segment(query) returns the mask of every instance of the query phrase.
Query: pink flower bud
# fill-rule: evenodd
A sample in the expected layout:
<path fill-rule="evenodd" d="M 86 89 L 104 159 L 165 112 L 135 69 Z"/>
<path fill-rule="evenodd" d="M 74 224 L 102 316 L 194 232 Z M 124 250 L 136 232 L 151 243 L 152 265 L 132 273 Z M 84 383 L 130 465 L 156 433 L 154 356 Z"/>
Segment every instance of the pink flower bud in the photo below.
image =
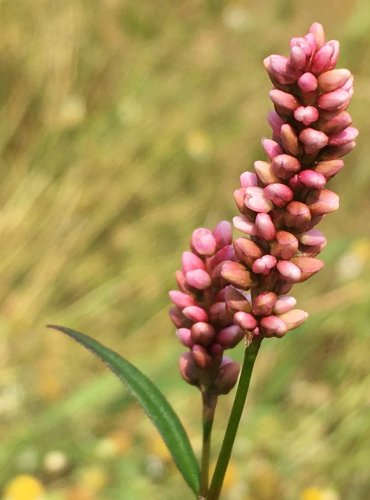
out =
<path fill-rule="evenodd" d="M 269 241 L 273 240 L 276 232 L 275 227 L 269 215 L 264 213 L 258 213 L 256 217 L 255 223 L 259 234 L 264 240 Z"/>
<path fill-rule="evenodd" d="M 250 331 L 254 330 L 257 326 L 257 322 L 254 316 L 251 314 L 241 311 L 235 313 L 233 320 L 237 325 L 239 325 L 242 330 L 246 330 Z"/>
<path fill-rule="evenodd" d="M 298 85 L 303 92 L 312 92 L 316 90 L 318 84 L 317 81 L 316 77 L 311 73 L 307 72 L 300 76 L 298 80 Z"/>
<path fill-rule="evenodd" d="M 271 111 L 268 115 L 267 119 L 270 126 L 271 127 L 274 134 L 279 135 L 280 133 L 281 126 L 285 123 L 282 119 L 275 111 Z"/>
<path fill-rule="evenodd" d="M 234 249 L 232 245 L 226 245 L 217 252 L 213 257 L 209 258 L 208 263 L 209 269 L 213 269 L 219 264 L 222 262 L 230 260 L 236 260 L 235 258 L 235 254 Z"/>
<path fill-rule="evenodd" d="M 296 71 L 290 66 L 289 61 L 285 57 L 278 55 L 271 55 L 263 61 L 265 67 L 273 83 L 277 83 L 283 85 L 294 83 L 297 77 Z"/>
<path fill-rule="evenodd" d="M 190 329 L 186 328 L 180 328 L 176 330 L 176 334 L 180 342 L 186 347 L 190 348 L 194 345 L 193 344 L 191 337 L 191 333 Z"/>
<path fill-rule="evenodd" d="M 314 22 L 311 26 L 309 30 L 309 33 L 313 35 L 315 39 L 318 48 L 320 49 L 325 43 L 325 35 L 323 27 L 320 23 L 316 22 Z"/>
<path fill-rule="evenodd" d="M 210 320 L 213 324 L 217 324 L 223 326 L 225 326 L 230 323 L 230 317 L 228 311 L 227 311 L 225 302 L 216 302 L 211 305 L 209 310 L 210 316 Z"/>
<path fill-rule="evenodd" d="M 293 309 L 297 303 L 296 299 L 292 296 L 286 295 L 280 295 L 277 299 L 276 303 L 275 304 L 273 312 L 279 315 L 287 312 Z"/>
<path fill-rule="evenodd" d="M 205 271 L 201 269 L 197 269 L 195 270 L 189 271 L 186 275 L 186 280 L 189 285 L 199 290 L 203 290 L 207 288 L 211 285 L 211 278 L 209 274 Z"/>
<path fill-rule="evenodd" d="M 305 230 L 307 227 L 311 219 L 311 215 L 309 207 L 305 204 L 297 201 L 292 201 L 286 206 L 285 221 L 286 225 L 289 227 L 295 228 L 299 230 Z"/>
<path fill-rule="evenodd" d="M 326 178 L 321 174 L 313 170 L 307 169 L 302 171 L 298 174 L 298 179 L 300 183 L 307 187 L 312 188 L 319 188 L 319 189 L 324 187 L 326 183 Z"/>
<path fill-rule="evenodd" d="M 305 67 L 306 63 L 306 53 L 300 46 L 296 45 L 291 48 L 290 55 L 290 64 L 299 70 L 303 69 Z"/>
<path fill-rule="evenodd" d="M 248 171 L 246 171 L 240 175 L 240 182 L 242 187 L 244 188 L 253 186 L 257 186 L 258 180 L 256 174 Z"/>
<path fill-rule="evenodd" d="M 278 183 L 274 183 L 265 187 L 264 190 L 265 196 L 272 201 L 274 205 L 280 208 L 284 206 L 292 200 L 294 195 L 293 191 L 287 186 L 284 184 Z"/>
<path fill-rule="evenodd" d="M 231 313 L 235 313 L 241 311 L 247 313 L 251 311 L 251 305 L 247 298 L 238 290 L 232 286 L 226 286 L 225 289 L 225 298 L 227 310 Z"/>
<path fill-rule="evenodd" d="M 264 149 L 269 159 L 272 160 L 276 155 L 281 154 L 284 152 L 279 144 L 275 141 L 270 139 L 265 138 L 261 141 Z"/>
<path fill-rule="evenodd" d="M 244 233 L 253 236 L 257 234 L 257 230 L 255 224 L 249 221 L 246 217 L 242 216 L 237 216 L 233 218 L 233 224 L 235 228 Z"/>
<path fill-rule="evenodd" d="M 280 135 L 283 147 L 289 154 L 295 156 L 300 154 L 300 148 L 297 135 L 295 131 L 290 124 L 284 124 L 281 128 Z"/>
<path fill-rule="evenodd" d="M 260 258 L 255 260 L 252 266 L 252 271 L 256 274 L 260 274 L 267 275 L 275 266 L 277 261 L 276 258 L 271 255 L 264 255 L 264 256 Z"/>
<path fill-rule="evenodd" d="M 195 363 L 192 353 L 187 352 L 182 354 L 179 360 L 179 365 L 180 373 L 183 379 L 188 383 L 192 385 L 197 385 L 200 379 L 201 374 L 199 368 Z"/>
<path fill-rule="evenodd" d="M 351 98 L 347 90 L 339 89 L 328 93 L 326 93 L 320 96 L 317 101 L 319 107 L 324 110 L 329 111 L 334 111 L 346 107 L 349 103 Z"/>
<path fill-rule="evenodd" d="M 323 161 L 318 163 L 315 167 L 315 171 L 321 174 L 328 180 L 330 179 L 338 173 L 344 166 L 344 161 L 340 159 L 333 159 L 335 160 Z"/>
<path fill-rule="evenodd" d="M 279 315 L 279 318 L 284 321 L 284 322 L 287 326 L 287 329 L 290 330 L 294 329 L 303 324 L 308 317 L 308 313 L 302 310 L 296 309 L 294 309 L 290 311 L 283 314 Z"/>
<path fill-rule="evenodd" d="M 188 306 L 194 305 L 195 303 L 195 299 L 191 296 L 187 294 L 177 290 L 169 291 L 169 295 L 172 302 L 177 306 L 182 309 Z"/>
<path fill-rule="evenodd" d="M 277 295 L 273 292 L 266 291 L 261 293 L 253 299 L 252 308 L 254 314 L 258 316 L 267 316 L 271 315 L 275 304 L 277 300 Z"/>
<path fill-rule="evenodd" d="M 206 322 L 208 321 L 208 317 L 206 311 L 202 308 L 198 306 L 188 306 L 183 309 L 183 315 L 190 320 L 194 322 Z"/>
<path fill-rule="evenodd" d="M 213 232 L 213 235 L 216 241 L 217 248 L 219 249 L 223 247 L 232 243 L 232 225 L 227 221 L 220 221 L 222 222 L 218 223 Z"/>
<path fill-rule="evenodd" d="M 243 211 L 245 204 L 244 206 L 245 194 L 245 188 L 240 188 L 236 190 L 233 192 L 234 199 L 239 210 L 239 211 Z"/>
<path fill-rule="evenodd" d="M 352 150 L 356 145 L 356 143 L 357 142 L 353 141 L 348 143 L 341 146 L 332 146 L 325 148 L 325 149 L 320 155 L 320 159 L 323 160 L 331 160 L 339 158 L 347 154 L 352 151 Z"/>
<path fill-rule="evenodd" d="M 282 337 L 287 331 L 287 327 L 285 323 L 282 319 L 274 315 L 263 317 L 260 322 L 260 326 L 263 334 L 267 337 L 273 337 L 271 336 Z"/>
<path fill-rule="evenodd" d="M 329 143 L 327 143 L 331 146 L 340 146 L 344 145 L 353 141 L 357 138 L 358 134 L 359 133 L 357 129 L 353 127 L 347 127 L 346 129 L 342 131 L 332 135 L 329 138 Z"/>
<path fill-rule="evenodd" d="M 338 41 L 333 40 L 328 42 L 321 48 L 317 51 L 313 58 L 311 65 L 311 71 L 316 74 L 318 74 L 331 69 L 335 66 L 338 57 L 339 45 Z"/>
<path fill-rule="evenodd" d="M 292 234 L 286 231 L 278 231 L 276 234 L 276 241 L 272 245 L 271 249 L 272 255 L 280 259 L 284 259 L 288 260 L 295 255 L 298 249 L 299 243 L 296 237 Z"/>
<path fill-rule="evenodd" d="M 321 93 L 327 93 L 336 90 L 340 88 L 348 81 L 351 76 L 350 70 L 345 69 L 335 69 L 322 73 L 318 78 L 318 87 Z"/>
<path fill-rule="evenodd" d="M 248 187 L 246 189 L 245 206 L 251 210 L 258 212 L 268 213 L 273 207 L 272 202 L 265 197 L 263 188 L 257 187 Z"/>
<path fill-rule="evenodd" d="M 223 264 L 221 274 L 224 279 L 231 284 L 237 287 L 245 290 L 250 288 L 254 283 L 250 273 L 246 270 L 244 266 L 236 262 L 229 261 Z"/>
<path fill-rule="evenodd" d="M 299 103 L 295 97 L 291 94 L 277 89 L 274 89 L 269 92 L 269 95 L 274 104 L 281 108 L 288 113 L 292 113 L 299 105 Z"/>
<path fill-rule="evenodd" d="M 258 245 L 254 242 L 246 238 L 238 238 L 234 240 L 234 245 L 235 253 L 238 259 L 244 263 L 250 268 L 252 265 L 255 259 L 259 258 L 263 255 L 262 251 Z"/>
<path fill-rule="evenodd" d="M 182 311 L 177 307 L 171 307 L 169 311 L 169 315 L 171 320 L 177 329 L 178 328 L 185 327 L 189 326 L 189 322 L 187 318 L 183 315 Z"/>
<path fill-rule="evenodd" d="M 235 324 L 222 329 L 218 332 L 217 337 L 217 342 L 223 347 L 227 349 L 235 347 L 244 337 L 244 331 L 237 325 Z"/>
<path fill-rule="evenodd" d="M 210 230 L 205 228 L 199 228 L 194 231 L 192 235 L 191 242 L 192 249 L 194 249 L 199 255 L 203 255 L 207 256 L 215 254 L 216 248 L 216 241 Z"/>
<path fill-rule="evenodd" d="M 196 269 L 205 269 L 205 265 L 203 261 L 197 256 L 193 253 L 188 251 L 184 251 L 182 255 L 182 265 L 183 273 L 185 274 L 190 271 Z"/>
<path fill-rule="evenodd" d="M 307 198 L 307 204 L 313 216 L 314 215 L 323 215 L 334 211 L 339 208 L 339 198 L 337 194 L 327 189 L 325 189 L 312 191 Z"/>
<path fill-rule="evenodd" d="M 210 324 L 205 322 L 199 322 L 192 325 L 191 330 L 191 340 L 193 344 L 200 344 L 206 347 L 212 344 L 215 336 L 215 331 L 214 327 Z"/>
<path fill-rule="evenodd" d="M 264 184 L 268 184 L 272 183 L 280 181 L 279 180 L 279 179 L 273 171 L 272 166 L 270 163 L 263 161 L 257 161 L 255 162 L 254 163 L 254 167 L 257 174 L 259 178 Z"/>
<path fill-rule="evenodd" d="M 301 277 L 301 271 L 298 266 L 294 264 L 294 263 L 288 260 L 282 260 L 277 263 L 277 268 L 279 272 L 284 279 L 293 283 L 296 283 L 300 281 Z"/>
<path fill-rule="evenodd" d="M 295 264 L 299 268 L 301 272 L 301 276 L 299 281 L 302 282 L 306 280 L 314 274 L 321 270 L 324 264 L 321 260 L 315 258 L 309 257 L 300 257 L 302 256 L 293 258 L 291 262 Z"/>
<path fill-rule="evenodd" d="M 343 111 L 326 120 L 322 119 L 319 120 L 318 125 L 321 131 L 328 135 L 334 134 L 340 132 L 345 129 L 352 124 L 352 117 L 347 111 Z"/>
<path fill-rule="evenodd" d="M 303 233 L 299 236 L 299 240 L 302 244 L 311 246 L 312 245 L 316 246 L 317 245 L 321 245 L 325 243 L 326 243 L 326 239 L 322 232 L 318 230 L 314 229 L 312 229 L 308 231 L 304 233 Z"/>
<path fill-rule="evenodd" d="M 306 128 L 300 133 L 299 137 L 300 141 L 304 144 L 304 149 L 307 154 L 314 154 L 324 147 L 328 144 L 328 137 L 324 133 L 314 129 L 310 128 Z"/>
<path fill-rule="evenodd" d="M 224 356 L 221 363 L 218 373 L 214 381 L 213 386 L 216 394 L 228 394 L 235 385 L 238 379 L 240 368 L 238 363 L 225 356 Z"/>
<path fill-rule="evenodd" d="M 300 170 L 301 166 L 298 160 L 293 156 L 291 156 L 286 154 L 282 154 L 275 157 L 272 161 L 272 170 L 279 178 L 283 179 L 287 179 L 291 177 Z"/>
<path fill-rule="evenodd" d="M 316 107 L 311 106 L 303 107 L 305 106 L 300 106 L 294 111 L 294 116 L 296 120 L 301 122 L 306 126 L 318 120 L 319 116 L 319 113 Z"/>
<path fill-rule="evenodd" d="M 212 358 L 208 353 L 206 349 L 202 346 L 197 344 L 192 347 L 192 352 L 193 358 L 195 362 L 198 367 L 204 370 L 209 369 L 212 364 Z"/>

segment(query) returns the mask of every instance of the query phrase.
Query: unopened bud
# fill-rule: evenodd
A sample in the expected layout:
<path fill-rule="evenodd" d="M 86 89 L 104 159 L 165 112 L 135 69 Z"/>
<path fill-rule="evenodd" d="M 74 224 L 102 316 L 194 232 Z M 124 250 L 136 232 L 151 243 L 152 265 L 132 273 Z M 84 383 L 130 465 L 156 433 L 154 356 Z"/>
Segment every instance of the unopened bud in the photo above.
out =
<path fill-rule="evenodd" d="M 183 315 L 190 320 L 194 322 L 206 322 L 208 321 L 208 317 L 206 311 L 202 308 L 198 306 L 188 306 L 183 309 Z"/>
<path fill-rule="evenodd" d="M 211 345 L 214 339 L 215 335 L 215 330 L 211 324 L 204 322 L 199 322 L 192 325 L 191 330 L 191 339 L 193 344 L 200 344 L 207 347 L 207 346 Z"/>
<path fill-rule="evenodd" d="M 200 379 L 201 374 L 199 368 L 196 364 L 193 357 L 192 353 L 186 352 L 181 355 L 179 361 L 179 367 L 180 373 L 183 379 L 188 383 L 192 385 L 197 385 Z"/>
<path fill-rule="evenodd" d="M 212 358 L 205 348 L 202 346 L 198 344 L 197 344 L 192 347 L 192 354 L 195 362 L 197 366 L 204 370 L 209 368 L 212 364 Z"/>
<path fill-rule="evenodd" d="M 177 290 L 173 290 L 169 292 L 170 300 L 177 306 L 182 309 L 188 306 L 191 306 L 195 304 L 195 299 L 191 296 L 187 294 Z"/>
<path fill-rule="evenodd" d="M 271 80 L 275 84 L 288 85 L 295 82 L 297 75 L 296 70 L 293 69 L 289 63 L 288 59 L 282 56 L 278 55 L 272 55 L 264 59 L 263 63 Z"/>
<path fill-rule="evenodd" d="M 329 111 L 334 111 L 342 108 L 349 104 L 351 98 L 347 90 L 339 89 L 328 93 L 323 94 L 318 98 L 317 102 L 319 107 L 324 110 Z"/>
<path fill-rule="evenodd" d="M 273 337 L 271 336 L 282 337 L 287 331 L 287 327 L 285 323 L 282 319 L 274 315 L 263 317 L 260 322 L 260 327 L 263 334 L 267 337 Z"/>
<path fill-rule="evenodd" d="M 323 73 L 319 75 L 318 80 L 318 87 L 320 92 L 327 93 L 338 89 L 342 87 L 348 80 L 351 76 L 350 70 L 345 69 L 335 69 Z"/>
<path fill-rule="evenodd" d="M 215 323 L 222 326 L 226 326 L 230 321 L 230 317 L 228 311 L 227 311 L 225 302 L 221 301 L 220 302 L 216 302 L 211 305 L 209 311 L 210 317 L 210 321 L 215 324 Z"/>
<path fill-rule="evenodd" d="M 178 307 L 171 307 L 169 311 L 169 315 L 171 320 L 175 326 L 176 328 L 187 327 L 189 324 L 189 322 L 182 312 Z"/>
<path fill-rule="evenodd" d="M 240 311 L 248 313 L 251 311 L 251 305 L 247 298 L 238 290 L 232 286 L 226 286 L 225 289 L 225 299 L 227 310 L 231 313 L 235 313 Z"/>
<path fill-rule="evenodd" d="M 305 107 L 303 106 L 299 106 L 294 112 L 294 116 L 296 120 L 301 122 L 306 126 L 317 121 L 319 117 L 319 113 L 316 107 L 310 106 Z"/>
<path fill-rule="evenodd" d="M 245 193 L 245 203 L 246 207 L 253 211 L 258 212 L 268 213 L 273 207 L 272 202 L 265 197 L 263 188 L 257 187 L 247 187 Z"/>
<path fill-rule="evenodd" d="M 239 325 L 235 324 L 222 329 L 218 332 L 217 337 L 217 341 L 220 345 L 226 349 L 232 348 L 236 346 L 244 337 L 244 332 Z"/>
<path fill-rule="evenodd" d="M 339 52 L 339 41 L 333 40 L 328 42 L 322 47 L 317 51 L 313 58 L 311 65 L 311 71 L 316 74 L 332 69 L 335 65 L 337 61 Z"/>
<path fill-rule="evenodd" d="M 292 201 L 287 205 L 286 209 L 285 218 L 285 222 L 288 227 L 305 230 L 311 219 L 311 215 L 309 207 L 305 204 L 297 201 Z"/>
<path fill-rule="evenodd" d="M 275 206 L 279 207 L 279 208 L 283 207 L 293 199 L 294 193 L 289 187 L 284 184 L 280 183 L 274 183 L 270 184 L 264 188 L 264 192 L 267 198 L 271 200 Z"/>
<path fill-rule="evenodd" d="M 213 231 L 213 235 L 216 242 L 217 248 L 219 249 L 226 246 L 226 245 L 230 245 L 232 241 L 232 225 L 227 221 L 221 221 L 221 222 L 217 224 L 217 225 Z"/>
<path fill-rule="evenodd" d="M 254 316 L 251 314 L 241 311 L 239 311 L 234 315 L 233 320 L 237 325 L 239 325 L 242 330 L 246 330 L 250 331 L 254 330 L 257 326 L 257 322 Z"/>
<path fill-rule="evenodd" d="M 221 365 L 218 372 L 213 384 L 213 388 L 217 394 L 228 394 L 235 385 L 238 379 L 240 368 L 238 363 L 225 356 L 224 356 L 222 360 Z"/>
<path fill-rule="evenodd" d="M 338 173 L 344 166 L 344 161 L 340 159 L 333 159 L 335 160 L 322 161 L 318 163 L 315 167 L 315 171 L 321 174 L 328 180 L 330 179 Z"/>
<path fill-rule="evenodd" d="M 240 182 L 242 187 L 244 188 L 253 186 L 257 186 L 258 182 L 258 179 L 256 175 L 257 174 L 247 171 L 240 175 Z"/>
<path fill-rule="evenodd" d="M 325 148 L 325 149 L 320 155 L 320 159 L 323 160 L 331 160 L 339 158 L 347 154 L 352 151 L 352 150 L 356 145 L 356 143 L 357 142 L 353 141 L 348 143 L 341 146 L 332 146 Z"/>
<path fill-rule="evenodd" d="M 311 73 L 307 72 L 300 76 L 298 80 L 298 85 L 302 91 L 306 93 L 315 91 L 318 85 L 316 77 Z"/>
<path fill-rule="evenodd" d="M 281 138 L 282 144 L 285 150 L 290 154 L 294 156 L 300 154 L 300 148 L 298 138 L 296 133 L 294 129 L 288 124 L 284 124 L 281 128 L 280 136 Z"/>
<path fill-rule="evenodd" d="M 342 131 L 348 127 L 352 124 L 352 117 L 347 111 L 343 111 L 328 119 L 320 119 L 318 123 L 320 130 L 329 136 L 338 133 Z"/>
<path fill-rule="evenodd" d="M 357 138 L 358 134 L 359 133 L 357 129 L 353 127 L 347 127 L 347 128 L 337 133 L 330 136 L 328 144 L 331 146 L 342 146 L 353 141 Z"/>
<path fill-rule="evenodd" d="M 296 173 L 300 171 L 301 166 L 298 160 L 294 156 L 283 154 L 275 157 L 272 161 L 272 169 L 274 173 L 277 176 L 282 179 L 287 179 L 291 177 Z"/>
<path fill-rule="evenodd" d="M 278 108 L 282 108 L 285 112 L 292 113 L 299 105 L 299 103 L 295 97 L 291 94 L 277 89 L 274 89 L 269 92 L 269 95 L 274 104 L 278 106 Z"/>
<path fill-rule="evenodd" d="M 239 210 L 240 211 L 242 212 L 244 208 L 245 192 L 245 188 L 240 188 L 236 190 L 233 192 L 234 199 Z"/>
<path fill-rule="evenodd" d="M 317 46 L 317 48 L 321 48 L 325 43 L 325 35 L 323 27 L 320 23 L 316 22 L 314 22 L 309 29 L 309 33 L 313 35 Z"/>
<path fill-rule="evenodd" d="M 323 268 L 324 264 L 321 260 L 315 258 L 309 257 L 296 257 L 291 260 L 301 271 L 301 276 L 299 281 L 302 282 L 306 280 L 319 271 Z"/>
<path fill-rule="evenodd" d="M 197 289 L 202 290 L 206 289 L 207 288 L 211 285 L 211 278 L 207 272 L 201 269 L 196 269 L 198 270 L 189 271 L 186 275 L 186 280 L 189 285 Z"/>
<path fill-rule="evenodd" d="M 179 340 L 185 347 L 192 348 L 193 344 L 193 342 L 191 338 L 191 330 L 187 328 L 180 328 L 176 330 L 176 334 Z"/>
<path fill-rule="evenodd" d="M 301 276 L 302 274 L 300 268 L 292 262 L 288 260 L 282 260 L 277 263 L 277 268 L 279 272 L 284 279 L 293 283 L 297 283 L 301 280 Z"/>
<path fill-rule="evenodd" d="M 271 128 L 272 128 L 273 134 L 279 135 L 280 133 L 281 126 L 285 123 L 283 119 L 274 111 L 270 111 L 267 117 L 267 120 Z"/>
<path fill-rule="evenodd" d="M 253 223 L 244 216 L 237 216 L 233 218 L 233 224 L 235 228 L 244 233 L 253 236 L 257 235 L 257 230 L 255 224 Z"/>
<path fill-rule="evenodd" d="M 280 295 L 277 299 L 276 303 L 275 304 L 273 312 L 279 315 L 287 312 L 293 309 L 297 303 L 296 299 L 292 296 L 286 295 Z"/>
<path fill-rule="evenodd" d="M 265 255 L 264 255 L 260 258 L 254 261 L 253 265 L 252 266 L 252 271 L 256 274 L 261 274 L 266 275 L 275 267 L 277 260 L 276 258 L 271 255 L 267 254 Z"/>
<path fill-rule="evenodd" d="M 327 189 L 325 189 L 312 191 L 307 198 L 307 204 L 313 216 L 314 215 L 323 215 L 334 211 L 339 208 L 339 198 L 337 194 Z"/>
<path fill-rule="evenodd" d="M 263 253 L 259 246 L 254 242 L 246 238 L 238 238 L 234 240 L 234 245 L 235 253 L 238 259 L 244 263 L 250 268 L 255 260 L 261 257 Z"/>
<path fill-rule="evenodd" d="M 296 309 L 294 309 L 290 311 L 279 316 L 280 320 L 281 318 L 287 326 L 287 329 L 290 330 L 294 329 L 303 324 L 308 317 L 308 313 L 302 310 Z"/>
<path fill-rule="evenodd" d="M 268 184 L 279 181 L 279 179 L 275 173 L 274 172 L 271 164 L 267 162 L 263 161 L 255 161 L 254 163 L 254 167 L 257 174 L 259 178 L 262 182 L 264 184 Z"/>
<path fill-rule="evenodd" d="M 205 228 L 198 228 L 193 232 L 191 240 L 191 245 L 192 249 L 196 251 L 200 255 L 209 256 L 214 254 L 216 250 L 216 241 L 210 230 Z"/>
<path fill-rule="evenodd" d="M 258 316 L 267 316 L 271 315 L 275 304 L 277 300 L 277 296 L 274 292 L 270 292 L 266 291 L 261 293 L 253 299 L 252 305 L 253 313 Z"/>
<path fill-rule="evenodd" d="M 269 215 L 265 213 L 258 213 L 256 217 L 255 223 L 258 231 L 260 235 L 264 240 L 269 241 L 273 240 L 275 236 L 276 232 L 275 227 Z"/>
<path fill-rule="evenodd" d="M 306 128 L 300 133 L 299 137 L 300 141 L 304 144 L 304 149 L 307 154 L 314 154 L 324 147 L 328 144 L 328 137 L 323 132 L 310 128 Z"/>
<path fill-rule="evenodd" d="M 271 139 L 264 138 L 261 142 L 264 149 L 269 159 L 272 160 L 272 159 L 279 154 L 285 153 L 284 152 L 280 145 L 275 141 Z"/>
<path fill-rule="evenodd" d="M 322 245 L 322 244 L 326 243 L 326 239 L 322 232 L 318 230 L 314 229 L 312 229 L 308 231 L 304 233 L 303 233 L 299 236 L 299 240 L 302 244 L 310 246 Z"/>
<path fill-rule="evenodd" d="M 203 261 L 196 255 L 192 252 L 188 251 L 184 251 L 182 255 L 182 269 L 184 274 L 185 274 L 190 271 L 196 269 L 205 269 L 205 265 Z"/>
<path fill-rule="evenodd" d="M 250 273 L 246 270 L 244 266 L 236 262 L 229 261 L 223 264 L 221 272 L 221 276 L 227 281 L 238 288 L 246 290 L 250 288 L 254 283 Z"/>
<path fill-rule="evenodd" d="M 295 255 L 298 249 L 299 243 L 297 239 L 293 234 L 286 231 L 278 231 L 276 234 L 276 241 L 273 242 L 271 249 L 272 255 L 280 259 L 288 260 Z"/>
<path fill-rule="evenodd" d="M 321 174 L 313 170 L 307 169 L 302 171 L 298 174 L 298 179 L 300 183 L 307 187 L 312 188 L 316 188 L 320 189 L 324 187 L 326 183 L 326 178 Z"/>

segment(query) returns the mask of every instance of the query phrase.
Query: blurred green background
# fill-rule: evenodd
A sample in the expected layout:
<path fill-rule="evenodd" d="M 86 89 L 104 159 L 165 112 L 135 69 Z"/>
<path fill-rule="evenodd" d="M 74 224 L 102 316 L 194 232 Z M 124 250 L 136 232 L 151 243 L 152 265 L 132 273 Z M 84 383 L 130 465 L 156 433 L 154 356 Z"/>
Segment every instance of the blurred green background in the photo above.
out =
<path fill-rule="evenodd" d="M 1 0 L 0 5 L 0 152 L 1 156 L 0 269 L 0 491 L 17 490 L 17 499 L 33 500 L 43 488 L 43 498 L 57 500 L 124 500 L 191 498 L 146 417 L 109 372 L 100 363 L 68 339 L 44 328 L 47 323 L 60 323 L 86 332 L 125 355 L 158 383 L 184 421 L 197 451 L 200 444 L 200 405 L 198 391 L 182 382 L 176 370 L 181 349 L 167 316 L 168 290 L 174 287 L 174 272 L 195 226 L 210 226 L 237 213 L 232 198 L 239 174 L 264 157 L 259 138 L 271 135 L 265 117 L 271 106 L 268 96 L 270 85 L 261 61 L 270 53 L 287 53 L 290 36 L 304 34 L 314 20 L 324 23 L 328 37 L 341 40 L 340 66 L 350 68 L 357 78 L 351 112 L 361 133 L 356 150 L 348 157 L 344 171 L 331 184 L 341 196 L 341 209 L 320 224 L 330 241 L 323 255 L 327 267 L 315 278 L 295 289 L 301 307 L 312 315 L 306 325 L 280 341 L 273 339 L 263 345 L 225 487 L 225 500 L 364 500 L 370 497 L 369 456 L 370 428 L 369 366 L 370 228 L 369 224 L 370 150 L 370 12 L 368 1 L 326 0 L 225 1 L 115 0 Z M 215 423 L 214 448 L 218 450 L 233 397 L 222 398 Z M 241 358 L 242 345 L 233 354 Z"/>

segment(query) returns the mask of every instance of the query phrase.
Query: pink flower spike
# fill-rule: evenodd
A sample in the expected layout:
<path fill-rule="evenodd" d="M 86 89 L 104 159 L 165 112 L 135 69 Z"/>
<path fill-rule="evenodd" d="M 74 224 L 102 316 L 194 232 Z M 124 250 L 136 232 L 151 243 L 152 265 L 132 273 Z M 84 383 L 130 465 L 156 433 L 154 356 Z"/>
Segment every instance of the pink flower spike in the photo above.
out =
<path fill-rule="evenodd" d="M 244 337 L 244 332 L 239 325 L 234 324 L 223 329 L 218 332 L 216 340 L 223 348 L 227 349 L 235 347 Z"/>
<path fill-rule="evenodd" d="M 260 322 L 260 326 L 263 334 L 267 337 L 273 337 L 271 336 L 282 337 L 287 331 L 287 326 L 283 320 L 277 316 L 273 315 L 267 316 L 262 318 Z"/>
<path fill-rule="evenodd" d="M 280 295 L 277 299 L 276 303 L 275 304 L 273 312 L 279 315 L 287 312 L 293 309 L 297 303 L 296 299 L 292 296 L 286 295 Z"/>
<path fill-rule="evenodd" d="M 301 171 L 298 175 L 298 179 L 300 183 L 307 187 L 312 188 L 316 188 L 320 189 L 324 187 L 326 183 L 326 179 L 322 174 L 318 173 L 313 170 L 306 169 L 306 170 Z"/>
<path fill-rule="evenodd" d="M 283 154 L 284 152 L 280 145 L 275 141 L 270 139 L 264 138 L 261 142 L 264 149 L 267 155 L 270 160 L 272 159 L 279 154 Z"/>
<path fill-rule="evenodd" d="M 191 306 L 195 304 L 195 299 L 191 296 L 187 294 L 177 290 L 169 291 L 169 295 L 172 302 L 177 306 L 182 309 L 186 307 Z"/>
<path fill-rule="evenodd" d="M 201 269 L 196 269 L 198 270 L 193 270 L 186 273 L 186 280 L 189 285 L 199 290 L 203 290 L 207 288 L 211 285 L 211 278 L 209 274 L 205 271 Z"/>
<path fill-rule="evenodd" d="M 248 171 L 245 172 L 240 175 L 240 179 L 241 187 L 245 188 L 253 186 L 257 186 L 258 182 L 258 178 L 257 178 L 256 174 Z"/>
<path fill-rule="evenodd" d="M 194 322 L 207 322 L 208 320 L 208 316 L 205 310 L 202 308 L 198 306 L 189 306 L 185 308 L 184 307 L 183 312 L 184 316 L 190 320 Z"/>
<path fill-rule="evenodd" d="M 264 240 L 269 241 L 274 240 L 276 232 L 275 227 L 269 215 L 264 213 L 258 213 L 256 217 L 255 223 L 258 231 Z"/>
<path fill-rule="evenodd" d="M 267 213 L 273 208 L 273 203 L 265 197 L 264 193 L 263 188 L 257 187 L 247 187 L 246 192 L 245 203 L 246 207 L 256 212 L 260 212 Z"/>
<path fill-rule="evenodd" d="M 311 73 L 307 72 L 300 76 L 298 80 L 298 85 L 302 91 L 306 93 L 315 91 L 317 89 L 318 83 L 316 77 Z"/>
<path fill-rule="evenodd" d="M 255 318 L 252 314 L 241 311 L 239 311 L 235 313 L 233 320 L 236 324 L 238 324 L 242 330 L 246 330 L 250 331 L 254 330 L 257 326 L 257 322 Z"/>
<path fill-rule="evenodd" d="M 294 112 L 294 116 L 296 120 L 301 122 L 306 126 L 311 124 L 312 123 L 317 121 L 319 117 L 319 113 L 316 107 L 310 106 L 305 107 L 303 106 L 299 106 Z"/>
<path fill-rule="evenodd" d="M 179 340 L 185 347 L 192 348 L 193 344 L 191 337 L 191 333 L 190 329 L 186 328 L 180 328 L 176 330 L 176 334 Z"/>
<path fill-rule="evenodd" d="M 221 221 L 220 224 L 219 222 L 213 232 L 213 235 L 216 241 L 217 247 L 218 249 L 227 246 L 225 245 L 230 245 L 232 242 L 232 225 L 227 221 Z"/>
<path fill-rule="evenodd" d="M 198 228 L 193 232 L 191 240 L 191 245 L 194 250 L 200 255 L 210 256 L 214 254 L 216 250 L 216 241 L 212 234 L 211 230 L 204 228 Z"/>
<path fill-rule="evenodd" d="M 197 269 L 205 269 L 205 265 L 203 261 L 197 256 L 192 252 L 188 251 L 184 251 L 182 255 L 182 265 L 183 273 L 186 273 L 192 270 Z"/>
<path fill-rule="evenodd" d="M 287 260 L 282 260 L 277 263 L 277 269 L 284 279 L 293 283 L 299 282 L 301 278 L 301 271 L 298 266 L 292 263 L 291 261 Z"/>
<path fill-rule="evenodd" d="M 329 137 L 329 143 L 327 143 L 331 146 L 340 146 L 344 145 L 353 141 L 357 138 L 358 134 L 359 133 L 357 129 L 353 127 L 347 127 L 346 129 Z"/>
<path fill-rule="evenodd" d="M 244 233 L 253 236 L 257 234 L 257 230 L 255 224 L 254 224 L 246 219 L 245 217 L 241 216 L 237 216 L 233 218 L 233 224 L 235 228 Z"/>

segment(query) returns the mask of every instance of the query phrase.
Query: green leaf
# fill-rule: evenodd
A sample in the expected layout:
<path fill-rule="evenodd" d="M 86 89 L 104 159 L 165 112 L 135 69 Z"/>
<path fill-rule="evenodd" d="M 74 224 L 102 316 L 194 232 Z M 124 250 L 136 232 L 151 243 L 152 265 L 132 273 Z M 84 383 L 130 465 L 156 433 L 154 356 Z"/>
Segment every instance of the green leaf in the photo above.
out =
<path fill-rule="evenodd" d="M 87 335 L 68 328 L 54 325 L 47 326 L 62 332 L 74 339 L 92 352 L 108 365 L 108 366 L 127 387 L 140 404 L 161 435 L 179 470 L 187 483 L 196 495 L 199 490 L 199 467 L 188 437 L 184 428 L 176 413 L 159 389 L 140 371 L 128 361 L 115 352 L 107 348 Z"/>

